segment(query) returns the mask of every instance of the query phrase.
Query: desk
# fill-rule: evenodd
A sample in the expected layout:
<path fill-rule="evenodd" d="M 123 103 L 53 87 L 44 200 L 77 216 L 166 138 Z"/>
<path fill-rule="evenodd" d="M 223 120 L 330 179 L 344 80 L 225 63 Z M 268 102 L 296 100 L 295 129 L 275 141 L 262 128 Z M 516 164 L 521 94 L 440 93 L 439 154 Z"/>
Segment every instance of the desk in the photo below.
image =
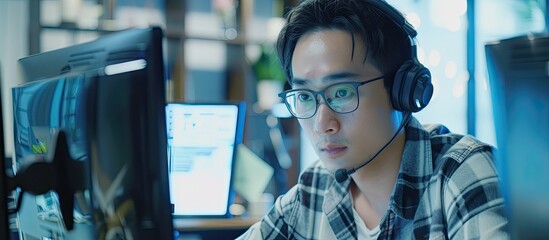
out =
<path fill-rule="evenodd" d="M 174 224 L 174 230 L 180 232 L 180 237 L 184 239 L 234 239 L 246 231 L 253 224 L 261 220 L 260 217 L 236 217 L 232 218 L 210 218 L 212 219 L 204 218 L 174 218 L 173 222 Z"/>
<path fill-rule="evenodd" d="M 174 224 L 174 229 L 180 231 L 184 232 L 189 231 L 203 231 L 214 230 L 237 229 L 246 229 L 255 223 L 261 220 L 261 218 L 252 218 L 237 217 L 233 218 L 213 218 L 209 219 L 201 218 L 192 219 L 194 218 L 181 219 L 183 218 L 173 220 Z"/>

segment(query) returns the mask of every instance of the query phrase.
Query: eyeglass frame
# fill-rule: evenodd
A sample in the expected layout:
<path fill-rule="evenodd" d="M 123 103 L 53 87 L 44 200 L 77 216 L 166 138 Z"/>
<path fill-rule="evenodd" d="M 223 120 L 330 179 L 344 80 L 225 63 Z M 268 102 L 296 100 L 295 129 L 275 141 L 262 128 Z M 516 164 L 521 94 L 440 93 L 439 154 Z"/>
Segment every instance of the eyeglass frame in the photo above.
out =
<path fill-rule="evenodd" d="M 318 95 L 320 95 L 326 104 L 329 108 L 331 110 L 336 113 L 340 114 L 344 114 L 351 113 L 357 110 L 360 103 L 359 98 L 359 94 L 358 87 L 384 78 L 384 75 L 379 77 L 373 78 L 365 81 L 357 82 L 340 82 L 328 85 L 323 89 L 319 91 L 315 91 L 308 89 L 292 89 L 284 91 L 278 94 L 278 95 L 282 100 L 285 104 L 291 114 L 295 117 L 299 119 L 308 119 L 313 117 L 317 113 L 320 102 L 318 99 Z M 340 112 L 333 109 L 331 105 L 328 102 L 325 95 L 326 90 L 334 86 L 338 85 L 342 85 L 344 84 L 349 84 L 353 86 L 356 92 L 357 96 L 357 102 L 356 107 L 352 110 L 344 112 Z M 316 104 L 314 112 L 308 117 L 298 117 L 291 109 L 287 100 L 287 94 L 298 91 L 303 91 L 310 92 L 313 96 L 314 100 Z"/>

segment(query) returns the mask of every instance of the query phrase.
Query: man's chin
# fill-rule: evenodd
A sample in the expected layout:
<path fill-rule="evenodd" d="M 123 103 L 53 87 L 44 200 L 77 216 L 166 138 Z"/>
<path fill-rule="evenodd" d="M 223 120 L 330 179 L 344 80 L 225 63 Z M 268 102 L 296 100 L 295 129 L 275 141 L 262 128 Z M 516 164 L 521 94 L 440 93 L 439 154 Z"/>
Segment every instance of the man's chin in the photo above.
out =
<path fill-rule="evenodd" d="M 321 161 L 326 169 L 330 172 L 334 173 L 336 171 L 342 169 L 348 169 L 351 167 L 345 167 L 344 165 L 332 163 L 331 162 L 324 159 L 321 159 Z"/>

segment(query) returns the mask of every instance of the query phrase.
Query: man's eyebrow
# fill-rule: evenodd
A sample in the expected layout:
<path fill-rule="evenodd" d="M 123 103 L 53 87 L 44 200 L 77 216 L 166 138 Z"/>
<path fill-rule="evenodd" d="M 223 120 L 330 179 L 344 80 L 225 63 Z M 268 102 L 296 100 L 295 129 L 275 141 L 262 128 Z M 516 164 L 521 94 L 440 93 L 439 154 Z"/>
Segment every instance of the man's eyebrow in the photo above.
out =
<path fill-rule="evenodd" d="M 322 80 L 325 81 L 335 81 L 345 79 L 353 78 L 359 76 L 359 74 L 357 73 L 349 72 L 345 71 L 343 72 L 338 72 L 332 73 L 323 77 Z"/>
<path fill-rule="evenodd" d="M 293 87 L 294 86 L 302 86 L 307 85 L 310 81 L 311 80 L 299 78 L 295 78 L 291 81 Z"/>
<path fill-rule="evenodd" d="M 324 82 L 328 82 L 353 78 L 354 78 L 358 76 L 360 74 L 351 72 L 344 71 L 342 72 L 338 72 L 332 73 L 322 77 L 321 80 Z M 292 86 L 303 86 L 308 85 L 311 81 L 312 80 L 301 78 L 294 78 L 292 81 Z"/>

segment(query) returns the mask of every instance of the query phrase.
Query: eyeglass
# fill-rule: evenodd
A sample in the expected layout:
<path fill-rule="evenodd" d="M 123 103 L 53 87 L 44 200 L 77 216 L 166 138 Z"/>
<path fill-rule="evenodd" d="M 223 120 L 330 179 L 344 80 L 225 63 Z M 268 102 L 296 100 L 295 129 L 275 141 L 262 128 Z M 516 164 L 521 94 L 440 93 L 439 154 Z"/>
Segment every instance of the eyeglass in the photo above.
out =
<path fill-rule="evenodd" d="M 327 104 L 330 109 L 335 112 L 341 114 L 349 113 L 353 112 L 357 109 L 359 104 L 358 87 L 368 83 L 382 79 L 383 76 L 360 82 L 341 82 L 330 85 L 320 91 L 314 91 L 307 89 L 294 89 L 281 92 L 278 96 L 282 98 L 290 113 L 297 118 L 304 119 L 310 118 L 316 114 L 319 104 L 317 95 L 320 95 Z"/>

